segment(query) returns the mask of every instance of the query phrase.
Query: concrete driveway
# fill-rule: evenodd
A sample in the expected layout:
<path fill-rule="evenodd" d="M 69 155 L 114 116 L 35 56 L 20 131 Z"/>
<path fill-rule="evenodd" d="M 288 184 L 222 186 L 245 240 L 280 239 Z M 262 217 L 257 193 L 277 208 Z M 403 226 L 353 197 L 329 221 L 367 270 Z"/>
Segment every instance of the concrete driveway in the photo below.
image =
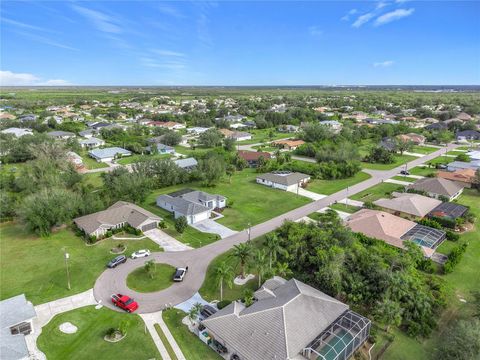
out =
<path fill-rule="evenodd" d="M 305 189 L 300 187 L 298 190 L 298 195 L 302 196 L 307 197 L 315 201 L 325 198 L 328 195 L 319 194 Z M 296 189 L 294 190 L 289 190 L 289 192 L 291 192 L 295 194 L 297 194 L 297 190 Z"/>
<path fill-rule="evenodd" d="M 192 249 L 192 247 L 186 245 L 177 240 L 159 229 L 153 229 L 144 232 L 145 235 L 164 249 L 164 251 L 169 252 L 183 251 Z"/>
<path fill-rule="evenodd" d="M 237 233 L 237 231 L 232 230 L 229 228 L 220 224 L 215 221 L 210 219 L 206 219 L 206 220 L 201 221 L 191 225 L 194 228 L 202 232 L 209 233 L 217 234 L 223 239 L 229 236 L 233 235 Z"/>
<path fill-rule="evenodd" d="M 197 293 L 204 281 L 209 264 L 214 258 L 230 249 L 235 245 L 248 241 L 249 237 L 247 231 L 240 231 L 226 238 L 200 248 L 185 251 L 153 253 L 150 258 L 159 263 L 165 263 L 177 267 L 189 266 L 189 270 L 183 282 L 175 283 L 163 290 L 150 293 L 138 293 L 126 287 L 126 279 L 129 273 L 144 264 L 144 259 L 130 260 L 114 269 L 106 269 L 97 280 L 94 287 L 94 295 L 96 300 L 113 309 L 119 310 L 111 305 L 110 297 L 111 293 L 121 293 L 134 297 L 139 303 L 138 313 L 147 313 L 159 311 L 170 305 L 176 305 L 187 300 Z M 369 171 L 373 177 L 351 186 L 347 193 L 346 189 L 339 191 L 324 198 L 310 203 L 254 226 L 251 229 L 251 238 L 253 239 L 270 232 L 281 226 L 287 220 L 294 221 L 326 207 L 345 198 L 360 192 L 380 183 L 396 175 L 405 165 L 386 171 Z M 407 164 L 410 169 L 445 153 L 445 149 L 443 148 L 435 152 L 414 160 Z M 455 144 L 451 144 L 447 147 L 447 151 L 456 148 Z"/>

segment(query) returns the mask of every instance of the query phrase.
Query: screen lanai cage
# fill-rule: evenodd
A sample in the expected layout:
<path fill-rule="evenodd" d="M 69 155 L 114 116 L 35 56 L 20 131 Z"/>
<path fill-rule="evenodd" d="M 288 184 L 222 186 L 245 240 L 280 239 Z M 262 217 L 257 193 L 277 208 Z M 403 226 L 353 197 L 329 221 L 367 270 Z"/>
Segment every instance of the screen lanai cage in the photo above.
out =
<path fill-rule="evenodd" d="M 368 319 L 350 310 L 348 310 L 312 341 L 302 352 L 303 356 L 311 360 L 344 360 L 349 359 L 352 355 L 367 339 L 369 335 L 371 323 Z"/>

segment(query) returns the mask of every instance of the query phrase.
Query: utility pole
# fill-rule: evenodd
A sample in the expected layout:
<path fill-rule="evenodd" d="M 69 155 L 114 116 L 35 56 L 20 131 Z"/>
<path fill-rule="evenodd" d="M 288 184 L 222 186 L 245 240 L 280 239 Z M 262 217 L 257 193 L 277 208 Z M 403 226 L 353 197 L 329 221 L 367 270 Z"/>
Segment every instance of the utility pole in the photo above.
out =
<path fill-rule="evenodd" d="M 346 195 L 345 204 L 346 208 L 348 208 L 348 196 L 349 188 L 347 185 L 346 191 Z"/>
<path fill-rule="evenodd" d="M 69 253 L 66 252 L 66 248 L 64 246 L 63 251 L 64 249 L 64 255 L 66 270 L 67 278 L 67 282 L 68 290 L 71 290 L 71 286 L 70 277 L 69 269 L 68 265 Z"/>
<path fill-rule="evenodd" d="M 248 227 L 247 231 L 248 235 L 248 242 L 252 241 L 251 240 L 251 224 L 250 221 L 247 225 Z"/>

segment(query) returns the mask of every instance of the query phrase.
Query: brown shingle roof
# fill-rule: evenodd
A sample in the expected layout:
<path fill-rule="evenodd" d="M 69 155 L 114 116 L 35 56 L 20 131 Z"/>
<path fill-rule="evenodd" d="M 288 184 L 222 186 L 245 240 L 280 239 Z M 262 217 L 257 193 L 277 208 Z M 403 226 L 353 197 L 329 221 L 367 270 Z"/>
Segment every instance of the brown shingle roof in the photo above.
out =
<path fill-rule="evenodd" d="M 237 152 L 239 157 L 243 158 L 247 161 L 258 161 L 259 158 L 262 157 L 265 159 L 269 159 L 271 158 L 271 154 L 267 152 L 264 152 L 258 151 L 259 152 L 241 150 Z"/>

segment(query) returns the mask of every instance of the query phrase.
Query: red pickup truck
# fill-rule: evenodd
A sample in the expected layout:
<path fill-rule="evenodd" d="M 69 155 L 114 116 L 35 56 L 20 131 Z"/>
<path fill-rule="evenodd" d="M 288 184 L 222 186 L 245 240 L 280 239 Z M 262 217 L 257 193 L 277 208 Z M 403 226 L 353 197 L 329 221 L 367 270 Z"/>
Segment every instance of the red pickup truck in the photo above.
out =
<path fill-rule="evenodd" d="M 113 294 L 111 297 L 113 304 L 118 307 L 130 313 L 133 312 L 138 309 L 138 303 L 128 296 L 120 294 Z"/>

